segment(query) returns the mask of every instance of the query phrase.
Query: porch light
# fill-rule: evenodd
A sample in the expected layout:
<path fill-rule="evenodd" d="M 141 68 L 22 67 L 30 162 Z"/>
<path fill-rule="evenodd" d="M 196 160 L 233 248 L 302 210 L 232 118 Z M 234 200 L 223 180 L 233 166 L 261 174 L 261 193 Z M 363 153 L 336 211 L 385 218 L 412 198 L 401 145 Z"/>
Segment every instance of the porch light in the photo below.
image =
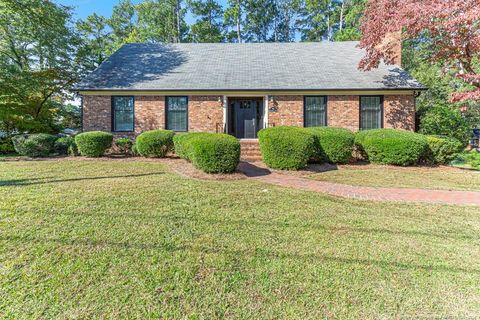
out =
<path fill-rule="evenodd" d="M 269 100 L 270 102 L 274 102 L 274 96 L 269 96 Z"/>
<path fill-rule="evenodd" d="M 218 102 L 221 103 L 222 101 L 223 100 L 221 96 L 218 97 Z"/>

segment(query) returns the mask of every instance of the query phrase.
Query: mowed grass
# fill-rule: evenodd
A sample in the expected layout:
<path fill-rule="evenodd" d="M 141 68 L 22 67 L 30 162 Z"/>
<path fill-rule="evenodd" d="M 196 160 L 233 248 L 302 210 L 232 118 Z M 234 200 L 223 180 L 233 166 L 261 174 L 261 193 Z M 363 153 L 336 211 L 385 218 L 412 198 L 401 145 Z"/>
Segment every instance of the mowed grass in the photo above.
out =
<path fill-rule="evenodd" d="M 448 167 L 401 167 L 374 165 L 348 165 L 346 166 L 339 166 L 337 170 L 327 171 L 311 175 L 310 178 L 317 180 L 332 182 L 351 185 L 381 187 L 398 187 L 449 190 L 463 190 L 480 191 L 480 171 L 470 170 Z"/>
<path fill-rule="evenodd" d="M 464 207 L 388 204 L 340 199 L 319 194 L 281 188 L 246 180 L 226 182 L 193 180 L 170 173 L 159 161 L 61 160 L 42 161 L 0 162 L 0 319 L 53 318 L 69 319 L 82 318 L 276 319 L 280 318 L 303 319 L 336 318 L 342 319 L 395 318 L 456 318 L 475 317 L 480 314 L 480 218 L 478 207 Z"/>

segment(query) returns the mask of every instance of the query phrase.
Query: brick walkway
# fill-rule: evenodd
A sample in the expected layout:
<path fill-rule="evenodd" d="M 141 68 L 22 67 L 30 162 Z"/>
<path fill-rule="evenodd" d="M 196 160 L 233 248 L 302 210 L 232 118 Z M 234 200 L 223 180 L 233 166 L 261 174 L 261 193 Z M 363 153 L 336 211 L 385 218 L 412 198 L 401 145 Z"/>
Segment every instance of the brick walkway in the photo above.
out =
<path fill-rule="evenodd" d="M 309 179 L 298 177 L 284 173 L 271 172 L 270 170 L 256 166 L 250 163 L 242 162 L 239 168 L 245 175 L 253 179 L 276 185 L 310 191 L 319 192 L 342 197 L 365 200 L 403 202 L 415 202 L 439 204 L 464 205 L 476 205 L 480 206 L 480 192 L 466 191 L 433 190 L 423 189 L 399 188 L 382 188 L 372 187 L 352 186 Z"/>

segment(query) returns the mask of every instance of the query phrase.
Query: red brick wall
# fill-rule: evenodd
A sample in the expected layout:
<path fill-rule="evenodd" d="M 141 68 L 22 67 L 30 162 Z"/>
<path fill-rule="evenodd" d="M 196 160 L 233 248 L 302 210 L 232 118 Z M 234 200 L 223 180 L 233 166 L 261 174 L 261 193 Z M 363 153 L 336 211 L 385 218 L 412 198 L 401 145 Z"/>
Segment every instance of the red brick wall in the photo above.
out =
<path fill-rule="evenodd" d="M 303 116 L 303 96 L 274 96 L 274 101 L 269 101 L 268 126 L 298 126 L 303 127 L 304 123 Z M 277 111 L 270 111 L 273 107 Z"/>
<path fill-rule="evenodd" d="M 328 96 L 327 101 L 327 125 L 333 127 L 337 127 L 346 128 L 353 131 L 359 131 L 359 96 Z"/>
<path fill-rule="evenodd" d="M 165 129 L 165 96 L 135 96 L 135 134 L 139 134 L 145 131 L 157 129 Z"/>
<path fill-rule="evenodd" d="M 412 131 L 415 130 L 415 97 L 412 95 L 389 95 L 384 97 L 384 127 L 387 128 L 403 129 Z"/>
<path fill-rule="evenodd" d="M 83 130 L 86 131 L 111 131 L 111 96 L 83 96 Z"/>
<path fill-rule="evenodd" d="M 189 122 L 189 131 L 195 132 L 199 131 L 212 132 L 223 131 L 223 102 L 219 101 L 220 96 L 189 96 L 188 118 Z M 165 96 L 135 96 L 135 133 L 129 134 L 116 134 L 119 135 L 134 135 L 148 130 L 165 128 Z M 414 130 L 415 126 L 415 99 L 413 95 L 385 95 L 384 100 L 384 127 Z M 328 96 L 327 113 L 327 125 L 334 127 L 344 127 L 356 132 L 359 128 L 359 96 Z M 269 109 L 274 108 L 278 111 L 269 111 L 268 118 L 268 126 L 285 126 L 304 126 L 303 111 L 303 96 L 274 96 L 274 101 L 268 101 Z M 104 131 L 111 131 L 111 96 L 83 96 L 83 125 L 85 131 L 99 130 Z"/>
<path fill-rule="evenodd" d="M 189 131 L 194 132 L 223 132 L 224 125 L 223 120 L 223 96 L 189 96 L 188 101 L 189 101 L 188 110 L 188 123 Z"/>

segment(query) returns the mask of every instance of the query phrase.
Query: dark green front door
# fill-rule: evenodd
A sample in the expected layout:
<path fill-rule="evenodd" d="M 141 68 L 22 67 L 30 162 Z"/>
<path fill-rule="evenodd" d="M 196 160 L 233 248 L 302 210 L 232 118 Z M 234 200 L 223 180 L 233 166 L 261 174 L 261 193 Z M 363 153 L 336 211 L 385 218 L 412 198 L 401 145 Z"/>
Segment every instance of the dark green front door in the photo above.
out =
<path fill-rule="evenodd" d="M 263 128 L 263 100 L 256 98 L 235 98 L 229 99 L 230 119 L 229 133 L 240 139 L 245 138 L 257 138 L 258 131 Z"/>

